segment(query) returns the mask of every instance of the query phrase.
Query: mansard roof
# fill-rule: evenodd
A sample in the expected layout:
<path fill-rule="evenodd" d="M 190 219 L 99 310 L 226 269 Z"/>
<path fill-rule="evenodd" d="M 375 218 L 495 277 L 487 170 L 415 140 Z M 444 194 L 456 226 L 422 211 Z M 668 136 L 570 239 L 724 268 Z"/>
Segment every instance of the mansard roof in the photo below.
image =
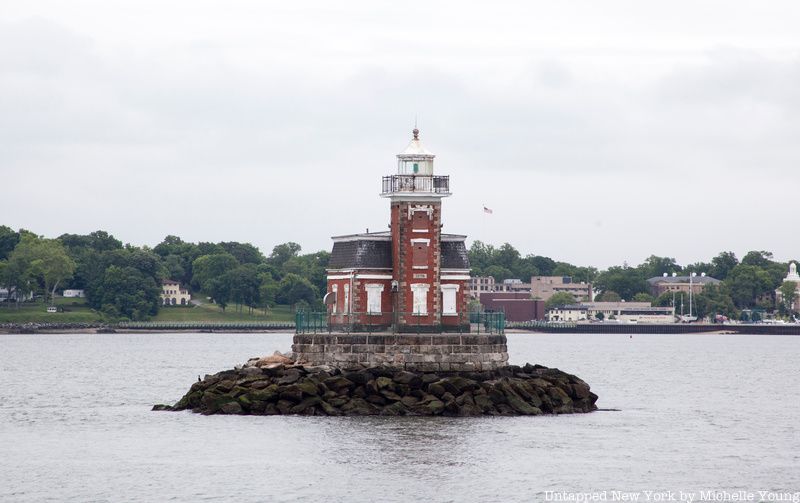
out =
<path fill-rule="evenodd" d="M 392 249 L 391 234 L 387 232 L 377 232 L 375 233 L 353 234 L 333 237 L 334 243 L 328 266 L 329 269 L 392 269 Z M 467 236 L 451 234 L 441 234 L 441 269 L 469 269 L 469 263 L 466 246 L 464 241 Z"/>

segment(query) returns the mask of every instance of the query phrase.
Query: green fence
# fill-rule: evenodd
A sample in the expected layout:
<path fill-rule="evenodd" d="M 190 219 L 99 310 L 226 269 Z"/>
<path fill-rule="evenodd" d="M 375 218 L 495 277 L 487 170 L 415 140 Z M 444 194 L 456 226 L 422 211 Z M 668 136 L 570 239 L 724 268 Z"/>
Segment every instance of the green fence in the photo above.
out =
<path fill-rule="evenodd" d="M 267 329 L 274 330 L 283 329 L 290 330 L 296 327 L 293 322 L 121 322 L 115 325 L 120 329 L 143 330 L 178 330 L 182 329 L 207 330 L 252 330 Z"/>
<path fill-rule="evenodd" d="M 430 333 L 437 332 L 503 334 L 505 329 L 505 314 L 501 312 L 491 312 L 451 314 L 435 313 L 425 314 L 406 312 L 336 313 L 297 311 L 295 325 L 296 333 L 353 332 Z"/>

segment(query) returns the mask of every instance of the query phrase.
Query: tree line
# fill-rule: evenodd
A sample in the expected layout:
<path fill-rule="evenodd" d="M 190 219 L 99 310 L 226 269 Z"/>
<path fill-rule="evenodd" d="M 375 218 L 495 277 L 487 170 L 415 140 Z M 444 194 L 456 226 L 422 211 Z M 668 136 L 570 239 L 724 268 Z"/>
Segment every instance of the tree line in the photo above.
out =
<path fill-rule="evenodd" d="M 291 242 L 276 245 L 267 257 L 251 243 L 229 242 L 186 242 L 176 236 L 168 236 L 153 248 L 124 244 L 106 231 L 97 231 L 86 235 L 64 234 L 54 239 L 48 239 L 26 230 L 15 231 L 6 226 L 0 226 L 0 287 L 8 289 L 10 298 L 37 291 L 45 302 L 52 301 L 57 289 L 85 289 L 88 304 L 110 317 L 143 320 L 155 315 L 160 307 L 161 282 L 166 279 L 174 280 L 189 288 L 195 297 L 208 297 L 225 310 L 231 305 L 238 310 L 266 310 L 278 304 L 321 308 L 321 298 L 326 290 L 326 269 L 331 254 L 323 251 L 301 255 L 301 245 Z M 516 277 L 526 282 L 533 276 L 571 276 L 575 282 L 591 282 L 599 293 L 597 300 L 647 301 L 660 306 L 673 305 L 672 293 L 652 298 L 647 279 L 668 274 L 704 273 L 722 281 L 719 285 L 708 285 L 694 298 L 693 307 L 700 317 L 715 313 L 737 318 L 743 309 L 761 308 L 790 314 L 788 308 L 795 296 L 794 283 L 783 284 L 789 263 L 774 261 L 772 253 L 765 251 L 749 251 L 740 261 L 733 252 L 722 252 L 708 261 L 680 266 L 674 258 L 652 255 L 636 267 L 625 264 L 600 271 L 594 267 L 576 265 L 533 254 L 523 255 L 507 242 L 498 248 L 475 240 L 468 251 L 473 276 L 493 276 L 497 282 Z M 777 302 L 775 292 L 779 288 L 784 302 Z"/>
<path fill-rule="evenodd" d="M 266 310 L 278 304 L 319 307 L 321 296 L 326 287 L 325 269 L 330 255 L 326 251 L 302 255 L 300 245 L 291 242 L 275 246 L 268 257 L 252 244 L 235 242 L 185 242 L 177 236 L 168 236 L 154 248 L 139 247 L 123 243 L 105 231 L 97 231 L 86 235 L 64 234 L 54 239 L 48 239 L 26 230 L 15 231 L 6 226 L 0 226 L 0 287 L 7 289 L 9 299 L 16 298 L 17 302 L 30 292 L 38 293 L 45 303 L 52 302 L 58 289 L 84 289 L 89 305 L 110 318 L 147 319 L 156 314 L 161 306 L 161 282 L 167 279 L 174 280 L 189 288 L 195 297 L 209 297 L 224 310 L 231 306 L 238 310 Z"/>
<path fill-rule="evenodd" d="M 739 260 L 733 252 L 727 251 L 720 253 L 708 261 L 679 265 L 674 258 L 652 255 L 636 266 L 624 264 L 599 271 L 595 268 L 579 266 L 542 256 L 530 254 L 523 257 L 512 245 L 506 243 L 498 248 L 475 240 L 468 251 L 473 276 L 492 276 L 498 282 L 508 279 L 520 279 L 527 283 L 532 276 L 569 276 L 578 282 L 590 282 L 599 294 L 596 300 L 615 301 L 645 301 L 657 306 L 670 306 L 675 302 L 676 308 L 680 308 L 680 298 L 673 298 L 673 293 L 666 293 L 655 299 L 651 294 L 648 279 L 668 275 L 706 274 L 722 282 L 717 285 L 708 285 L 693 298 L 693 310 L 700 317 L 717 314 L 739 319 L 743 310 L 762 309 L 790 315 L 791 302 L 796 299 L 795 283 L 784 281 L 790 263 L 775 261 L 772 253 L 767 251 L 750 251 Z M 551 305 L 578 301 L 567 294 L 550 301 Z M 780 289 L 782 301 L 778 302 L 775 291 Z M 688 311 L 688 297 L 683 302 Z"/>

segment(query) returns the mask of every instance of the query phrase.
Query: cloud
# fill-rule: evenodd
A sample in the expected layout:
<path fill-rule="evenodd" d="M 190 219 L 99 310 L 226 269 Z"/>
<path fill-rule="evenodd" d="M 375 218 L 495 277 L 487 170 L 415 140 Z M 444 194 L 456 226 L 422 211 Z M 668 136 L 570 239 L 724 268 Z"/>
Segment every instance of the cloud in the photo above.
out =
<path fill-rule="evenodd" d="M 170 30 L 166 26 L 179 15 L 168 8 L 149 29 L 141 24 L 147 13 L 133 9 L 126 20 L 93 7 L 106 24 L 77 20 L 81 10 L 0 21 L 0 176 L 10 186 L 4 223 L 53 235 L 106 228 L 128 242 L 154 244 L 170 233 L 190 240 L 250 240 L 267 251 L 275 244 L 293 239 L 309 249 L 329 248 L 328 236 L 386 226 L 386 201 L 377 197 L 380 177 L 395 170 L 394 154 L 404 148 L 416 115 L 426 144 L 437 153 L 437 171 L 451 175 L 455 195 L 445 203 L 446 229 L 494 243 L 509 241 L 522 249 L 584 264 L 634 263 L 652 253 L 674 256 L 686 262 L 708 258 L 722 249 L 768 248 L 790 257 L 800 245 L 797 235 L 742 233 L 761 225 L 766 213 L 777 228 L 797 228 L 789 212 L 774 211 L 774 201 L 790 197 L 799 156 L 800 53 L 783 30 L 776 32 L 780 45 L 697 43 L 702 33 L 683 36 L 663 27 L 654 36 L 610 30 L 611 20 L 599 23 L 603 33 L 592 33 L 590 19 L 557 10 L 540 19 L 512 8 L 507 17 L 481 21 L 481 12 L 466 10 L 463 19 L 442 26 L 446 12 L 435 9 L 417 23 L 406 23 L 415 13 L 365 10 L 357 16 L 284 5 L 266 17 L 240 6 L 223 19 L 203 4 Z M 489 221 L 480 213 L 483 203 L 496 211 Z M 67 216 L 59 211 L 64 205 L 81 209 Z M 619 22 L 633 27 L 634 17 Z"/>

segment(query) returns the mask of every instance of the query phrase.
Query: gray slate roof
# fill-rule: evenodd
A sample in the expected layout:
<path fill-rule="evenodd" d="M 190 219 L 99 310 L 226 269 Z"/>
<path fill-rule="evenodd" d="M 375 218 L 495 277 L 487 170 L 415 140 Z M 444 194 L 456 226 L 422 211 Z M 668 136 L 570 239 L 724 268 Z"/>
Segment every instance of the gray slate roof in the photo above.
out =
<path fill-rule="evenodd" d="M 372 234 L 342 236 L 335 239 L 328 267 L 330 269 L 345 269 L 392 268 L 392 244 L 390 240 L 385 239 L 387 233 L 374 233 Z M 444 235 L 441 244 L 441 269 L 469 269 L 469 261 L 464 240 L 457 239 L 462 236 L 450 235 Z"/>
<path fill-rule="evenodd" d="M 391 241 L 377 240 L 354 240 L 335 242 L 332 251 L 328 266 L 331 269 L 358 268 L 392 268 L 392 264 Z"/>

